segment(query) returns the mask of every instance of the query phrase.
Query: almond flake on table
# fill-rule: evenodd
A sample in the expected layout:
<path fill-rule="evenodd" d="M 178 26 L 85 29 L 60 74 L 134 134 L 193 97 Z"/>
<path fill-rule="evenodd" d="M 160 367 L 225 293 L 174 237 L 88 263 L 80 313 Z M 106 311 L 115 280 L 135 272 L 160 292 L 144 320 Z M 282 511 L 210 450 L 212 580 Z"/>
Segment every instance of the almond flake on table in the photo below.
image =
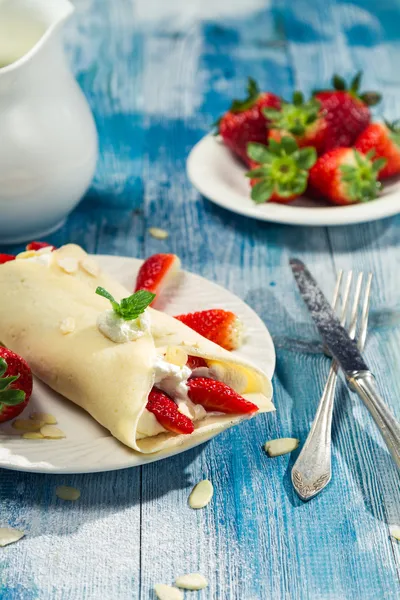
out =
<path fill-rule="evenodd" d="M 32 432 L 39 431 L 42 426 L 46 424 L 42 420 L 27 419 L 17 419 L 12 422 L 12 427 L 15 429 L 27 432 Z"/>
<path fill-rule="evenodd" d="M 189 590 L 198 590 L 206 588 L 208 586 L 208 582 L 206 578 L 202 575 L 198 573 L 192 573 L 190 574 L 182 575 L 176 579 L 175 584 L 177 587 Z"/>
<path fill-rule="evenodd" d="M 40 432 L 36 431 L 27 432 L 23 433 L 21 437 L 24 439 L 36 440 L 43 439 L 44 439 L 44 437 Z"/>
<path fill-rule="evenodd" d="M 154 586 L 154 590 L 158 599 L 161 600 L 183 600 L 184 597 L 182 592 L 178 589 L 172 586 L 164 584 L 157 584 Z"/>
<path fill-rule="evenodd" d="M 97 263 L 93 259 L 86 257 L 80 261 L 80 267 L 90 275 L 94 277 L 96 277 L 99 273 L 100 269 Z"/>
<path fill-rule="evenodd" d="M 189 497 L 189 506 L 194 509 L 199 509 L 203 508 L 208 505 L 212 498 L 214 492 L 212 483 L 207 479 L 199 482 L 193 489 Z"/>
<path fill-rule="evenodd" d="M 63 500 L 68 501 L 75 501 L 79 499 L 81 495 L 81 492 L 77 489 L 73 487 L 62 485 L 57 487 L 55 492 L 57 497 Z"/>
<path fill-rule="evenodd" d="M 60 429 L 56 427 L 53 425 L 43 425 L 40 429 L 40 433 L 47 439 L 61 439 L 66 437 L 64 432 Z"/>
<path fill-rule="evenodd" d="M 35 412 L 30 415 L 30 419 L 35 420 L 42 422 L 45 424 L 53 425 L 57 424 L 57 420 L 55 416 L 51 414 L 47 413 L 41 413 Z"/>
<path fill-rule="evenodd" d="M 399 541 L 400 541 L 400 526 L 396 525 L 391 525 L 390 524 L 389 529 L 390 536 Z"/>
<path fill-rule="evenodd" d="M 279 438 L 266 442 L 264 447 L 267 454 L 271 457 L 275 457 L 286 454 L 291 452 L 297 448 L 299 444 L 299 440 L 295 438 Z"/>
<path fill-rule="evenodd" d="M 17 529 L 11 528 L 0 528 L 0 547 L 3 547 L 18 541 L 26 534 L 22 531 Z"/>
<path fill-rule="evenodd" d="M 77 272 L 79 267 L 77 259 L 76 259 L 72 257 L 62 257 L 58 259 L 58 266 L 65 272 L 69 274 L 73 274 Z"/>
<path fill-rule="evenodd" d="M 62 334 L 66 335 L 73 332 L 75 329 L 75 321 L 72 317 L 68 317 L 64 319 L 63 319 L 60 324 L 60 330 Z"/>
<path fill-rule="evenodd" d="M 148 230 L 151 236 L 157 239 L 162 240 L 166 239 L 169 237 L 169 233 L 165 230 L 157 227 L 152 227 L 148 229 Z"/>

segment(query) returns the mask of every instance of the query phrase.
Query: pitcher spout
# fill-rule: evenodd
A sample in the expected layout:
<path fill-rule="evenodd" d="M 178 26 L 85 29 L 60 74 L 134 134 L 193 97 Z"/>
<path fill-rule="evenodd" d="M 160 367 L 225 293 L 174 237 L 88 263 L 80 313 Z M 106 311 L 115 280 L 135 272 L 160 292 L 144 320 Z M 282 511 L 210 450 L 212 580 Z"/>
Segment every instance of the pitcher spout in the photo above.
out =
<path fill-rule="evenodd" d="M 75 9 L 69 0 L 0 0 L 0 76 L 17 68 L 31 59 L 69 16 Z"/>

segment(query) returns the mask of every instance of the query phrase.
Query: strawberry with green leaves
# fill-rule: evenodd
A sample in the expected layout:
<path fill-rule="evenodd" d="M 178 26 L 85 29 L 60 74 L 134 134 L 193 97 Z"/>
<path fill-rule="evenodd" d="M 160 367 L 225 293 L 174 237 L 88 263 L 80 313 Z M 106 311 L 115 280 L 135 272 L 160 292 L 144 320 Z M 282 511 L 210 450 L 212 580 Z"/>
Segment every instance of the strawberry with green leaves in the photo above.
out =
<path fill-rule="evenodd" d="M 268 120 L 263 113 L 263 109 L 270 107 L 276 109 L 280 109 L 280 98 L 274 94 L 267 92 L 261 93 L 257 84 L 254 79 L 248 78 L 247 97 L 243 100 L 234 100 L 229 110 L 221 117 L 217 123 L 218 133 L 220 134 L 226 146 L 243 161 L 248 165 L 247 146 L 249 142 L 255 142 L 264 143 L 267 136 Z"/>
<path fill-rule="evenodd" d="M 310 189 L 315 195 L 319 195 L 336 205 L 347 205 L 362 202 L 367 202 L 376 198 L 382 186 L 377 179 L 378 174 L 387 161 L 383 157 L 373 161 L 374 150 L 364 155 L 352 148 L 336 148 L 320 157 L 310 171 L 309 180 Z"/>
<path fill-rule="evenodd" d="M 32 392 L 32 375 L 30 367 L 24 359 L 7 348 L 0 347 L 0 423 L 8 421 L 15 418 L 24 410 L 28 403 Z"/>
<path fill-rule="evenodd" d="M 400 119 L 391 123 L 387 121 L 383 123 L 371 123 L 360 135 L 357 139 L 354 147 L 362 153 L 365 154 L 373 150 L 375 158 L 383 158 L 387 161 L 385 166 L 379 171 L 378 178 L 383 179 L 400 174 Z"/>
<path fill-rule="evenodd" d="M 284 136 L 280 142 L 270 139 L 268 146 L 252 143 L 248 145 L 248 155 L 255 167 L 245 175 L 251 179 L 252 190 L 251 198 L 257 203 L 273 202 L 287 204 L 305 192 L 307 187 L 309 170 L 317 160 L 317 155 L 314 148 L 308 147 L 300 149 L 295 140 L 291 137 Z"/>
<path fill-rule="evenodd" d="M 265 116 L 271 121 L 269 136 L 278 141 L 285 135 L 290 135 L 294 137 L 300 147 L 309 146 L 315 147 L 319 155 L 337 147 L 348 147 L 352 146 L 362 131 L 368 126 L 371 116 L 369 107 L 379 103 L 380 95 L 374 92 L 359 93 L 362 73 L 358 73 L 353 79 L 349 87 L 342 77 L 335 75 L 332 80 L 333 90 L 316 91 L 310 100 L 305 101 L 302 92 L 294 92 L 292 103 L 284 102 L 280 111 L 269 108 L 263 110 Z"/>

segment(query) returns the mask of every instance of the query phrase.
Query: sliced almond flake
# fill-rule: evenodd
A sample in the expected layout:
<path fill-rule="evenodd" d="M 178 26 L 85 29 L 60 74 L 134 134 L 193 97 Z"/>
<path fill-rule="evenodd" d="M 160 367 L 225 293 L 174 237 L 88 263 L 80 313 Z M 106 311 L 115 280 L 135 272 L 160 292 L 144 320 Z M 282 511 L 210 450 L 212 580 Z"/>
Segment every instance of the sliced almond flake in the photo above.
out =
<path fill-rule="evenodd" d="M 45 246 L 47 247 L 40 248 L 40 249 L 36 251 L 36 255 L 39 256 L 43 255 L 50 254 L 54 251 L 53 250 L 52 246 Z"/>
<path fill-rule="evenodd" d="M 297 448 L 299 444 L 299 440 L 295 438 L 281 438 L 266 442 L 265 447 L 264 445 L 265 450 L 270 457 L 274 457 L 286 454 L 291 452 Z"/>
<path fill-rule="evenodd" d="M 11 528 L 0 528 L 0 547 L 3 547 L 18 541 L 26 534 L 22 531 L 17 529 Z"/>
<path fill-rule="evenodd" d="M 148 229 L 148 230 L 151 236 L 157 239 L 162 240 L 166 239 L 169 237 L 169 233 L 165 230 L 160 228 L 154 227 L 152 227 Z"/>
<path fill-rule="evenodd" d="M 55 416 L 51 414 L 47 413 L 33 413 L 30 415 L 30 419 L 40 421 L 44 424 L 54 425 L 57 424 L 57 420 Z"/>
<path fill-rule="evenodd" d="M 47 439 L 61 439 L 66 437 L 64 432 L 60 429 L 56 427 L 53 425 L 43 425 L 40 429 L 40 433 Z"/>
<path fill-rule="evenodd" d="M 62 334 L 66 335 L 73 332 L 75 329 L 75 321 L 72 317 L 68 317 L 64 319 L 63 319 L 60 324 L 60 330 Z"/>
<path fill-rule="evenodd" d="M 12 422 L 12 427 L 18 430 L 29 432 L 39 431 L 41 427 L 45 424 L 43 421 L 31 419 L 17 419 Z"/>
<path fill-rule="evenodd" d="M 188 574 L 180 576 L 176 579 L 175 584 L 177 587 L 189 590 L 200 590 L 205 588 L 208 586 L 208 582 L 206 578 L 202 575 L 198 573 L 191 573 L 193 574 Z"/>
<path fill-rule="evenodd" d="M 172 586 L 164 584 L 157 584 L 154 586 L 154 590 L 158 599 L 161 600 L 183 600 L 184 597 L 182 592 L 178 589 Z"/>
<path fill-rule="evenodd" d="M 389 530 L 390 536 L 394 538 L 399 541 L 400 541 L 400 526 L 396 525 L 391 525 L 390 527 L 389 525 Z"/>
<path fill-rule="evenodd" d="M 205 507 L 211 500 L 214 492 L 212 483 L 208 479 L 200 481 L 193 489 L 189 497 L 189 506 L 194 509 L 200 509 Z"/>
<path fill-rule="evenodd" d="M 59 498 L 66 501 L 75 501 L 79 499 L 81 495 L 81 492 L 77 489 L 73 487 L 61 485 L 57 487 L 55 492 L 58 498 Z"/>
<path fill-rule="evenodd" d="M 72 257 L 60 257 L 57 262 L 60 268 L 65 272 L 69 274 L 73 274 L 77 272 L 79 267 L 77 259 L 76 259 Z"/>
<path fill-rule="evenodd" d="M 26 432 L 22 434 L 22 438 L 25 439 L 37 440 L 38 439 L 44 439 L 44 437 L 40 432 L 36 431 L 34 432 Z"/>
<path fill-rule="evenodd" d="M 86 257 L 80 261 L 80 267 L 90 275 L 94 277 L 95 277 L 99 274 L 100 270 L 99 266 L 96 262 L 96 261 L 88 257 Z"/>
<path fill-rule="evenodd" d="M 167 346 L 166 353 L 165 357 L 166 361 L 177 366 L 185 366 L 188 360 L 188 355 L 183 349 L 176 346 Z"/>
<path fill-rule="evenodd" d="M 27 250 L 29 251 L 24 251 L 16 255 L 16 259 L 26 259 L 31 258 L 37 255 L 36 251 L 32 250 Z"/>

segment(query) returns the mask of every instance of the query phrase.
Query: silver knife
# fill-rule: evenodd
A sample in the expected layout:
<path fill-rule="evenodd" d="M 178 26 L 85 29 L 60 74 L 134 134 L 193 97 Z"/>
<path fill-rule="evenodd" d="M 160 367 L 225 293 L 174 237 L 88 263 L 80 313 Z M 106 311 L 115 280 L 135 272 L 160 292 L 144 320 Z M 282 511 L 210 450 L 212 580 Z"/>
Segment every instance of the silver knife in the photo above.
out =
<path fill-rule="evenodd" d="M 356 342 L 351 339 L 332 309 L 329 303 L 306 267 L 299 259 L 291 258 L 290 265 L 295 279 L 301 294 L 318 329 L 325 344 L 342 369 L 350 388 L 357 393 L 367 407 L 379 429 L 386 444 L 399 470 L 400 470 L 400 425 L 391 413 L 381 397 L 374 377 L 358 350 Z"/>

